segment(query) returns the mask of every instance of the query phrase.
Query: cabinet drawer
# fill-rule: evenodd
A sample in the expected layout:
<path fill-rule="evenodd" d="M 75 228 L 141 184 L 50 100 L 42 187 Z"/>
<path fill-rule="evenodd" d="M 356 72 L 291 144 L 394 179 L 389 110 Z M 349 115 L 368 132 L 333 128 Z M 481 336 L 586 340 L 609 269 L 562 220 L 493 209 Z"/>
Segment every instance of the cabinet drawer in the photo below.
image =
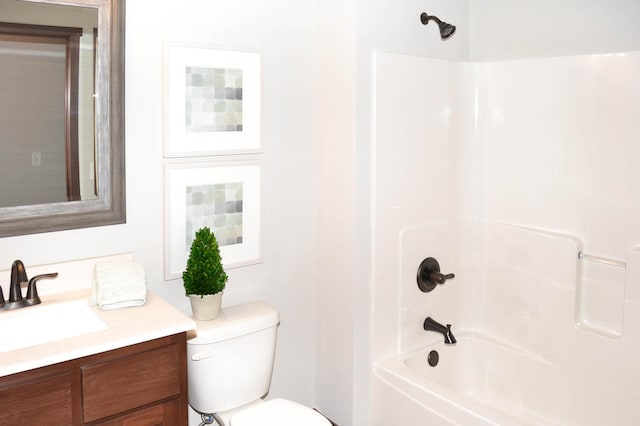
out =
<path fill-rule="evenodd" d="M 172 401 L 161 404 L 142 410 L 100 424 L 100 426 L 175 426 L 180 424 L 180 415 L 179 404 L 177 400 Z"/>
<path fill-rule="evenodd" d="M 146 352 L 140 353 L 103 363 L 82 367 L 82 374 L 83 416 L 86 423 L 93 421 L 178 395 L 181 391 L 180 382 L 180 353 L 178 345 L 171 345 Z"/>
<path fill-rule="evenodd" d="M 28 382 L 8 387 L 0 387 L 0 426 L 6 426 L 29 425 L 34 424 L 55 426 L 72 424 L 72 403 L 71 378 L 67 376 L 58 376 Z"/>

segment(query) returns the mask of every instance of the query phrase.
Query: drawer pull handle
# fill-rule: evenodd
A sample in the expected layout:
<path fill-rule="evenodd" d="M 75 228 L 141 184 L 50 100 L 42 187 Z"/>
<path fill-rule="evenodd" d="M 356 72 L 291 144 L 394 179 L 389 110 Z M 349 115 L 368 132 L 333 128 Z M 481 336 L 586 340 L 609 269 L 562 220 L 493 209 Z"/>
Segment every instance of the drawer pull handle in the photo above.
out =
<path fill-rule="evenodd" d="M 190 358 L 194 361 L 198 361 L 212 357 L 212 354 L 208 352 L 198 352 L 200 353 L 193 354 Z"/>

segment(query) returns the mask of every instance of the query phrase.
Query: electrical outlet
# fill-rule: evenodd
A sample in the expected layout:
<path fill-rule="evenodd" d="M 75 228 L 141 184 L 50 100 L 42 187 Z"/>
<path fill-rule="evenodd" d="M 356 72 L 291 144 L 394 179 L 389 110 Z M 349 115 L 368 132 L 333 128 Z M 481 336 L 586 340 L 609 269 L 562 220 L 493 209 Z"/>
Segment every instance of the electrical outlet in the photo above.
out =
<path fill-rule="evenodd" d="M 41 166 L 41 152 L 32 152 L 31 156 L 32 162 L 32 166 L 39 167 L 37 166 Z"/>

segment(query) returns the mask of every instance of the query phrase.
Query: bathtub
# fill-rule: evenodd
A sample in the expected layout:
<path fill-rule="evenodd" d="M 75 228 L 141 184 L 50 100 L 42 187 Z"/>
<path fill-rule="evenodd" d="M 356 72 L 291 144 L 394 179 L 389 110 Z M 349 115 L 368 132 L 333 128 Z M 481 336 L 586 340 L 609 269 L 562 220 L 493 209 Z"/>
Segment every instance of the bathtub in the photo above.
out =
<path fill-rule="evenodd" d="M 373 400 L 375 405 L 398 404 L 391 399 L 404 400 L 403 425 L 572 425 L 640 425 L 640 404 L 638 384 L 633 381 L 624 382 L 624 375 L 616 374 L 616 365 L 603 362 L 584 371 L 585 363 L 578 360 L 571 365 L 560 366 L 534 354 L 481 334 L 459 333 L 456 345 L 445 345 L 439 341 L 417 350 L 375 363 L 374 375 L 379 384 Z M 438 351 L 439 361 L 435 367 L 430 366 L 427 360 L 430 351 Z M 389 418 L 380 424 L 395 422 Z"/>

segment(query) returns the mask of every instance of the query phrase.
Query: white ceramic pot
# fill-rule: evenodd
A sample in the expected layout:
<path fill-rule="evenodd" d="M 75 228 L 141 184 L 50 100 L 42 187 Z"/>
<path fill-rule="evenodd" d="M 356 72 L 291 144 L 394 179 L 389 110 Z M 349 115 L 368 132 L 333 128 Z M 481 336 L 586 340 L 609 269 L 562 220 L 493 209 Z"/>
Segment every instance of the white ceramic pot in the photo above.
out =
<path fill-rule="evenodd" d="M 201 296 L 197 295 L 188 295 L 190 300 L 193 316 L 197 320 L 212 320 L 219 316 L 221 308 L 222 292 L 214 294 Z"/>

